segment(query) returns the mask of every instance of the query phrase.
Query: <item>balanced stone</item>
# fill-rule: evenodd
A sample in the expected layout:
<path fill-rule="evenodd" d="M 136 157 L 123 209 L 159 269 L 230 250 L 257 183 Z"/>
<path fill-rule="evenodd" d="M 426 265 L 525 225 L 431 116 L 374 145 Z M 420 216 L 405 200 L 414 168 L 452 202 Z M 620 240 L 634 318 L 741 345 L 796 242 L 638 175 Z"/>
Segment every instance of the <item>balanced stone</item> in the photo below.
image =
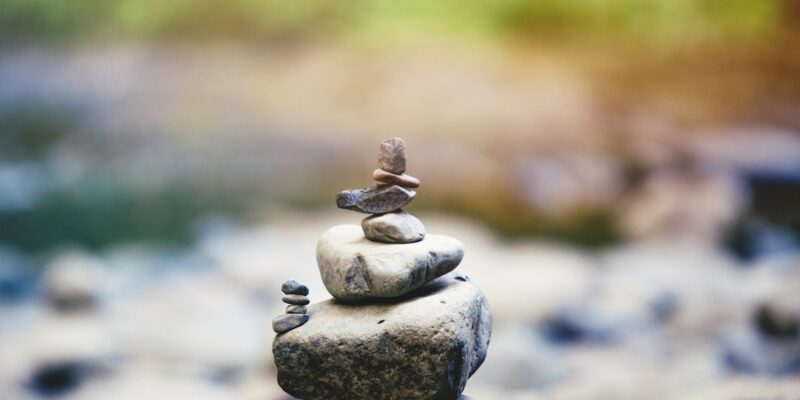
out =
<path fill-rule="evenodd" d="M 283 283 L 281 289 L 283 293 L 288 294 L 309 295 L 309 288 L 305 285 L 293 279 L 290 279 Z"/>
<path fill-rule="evenodd" d="M 395 184 L 403 187 L 410 188 L 416 188 L 420 186 L 420 181 L 418 178 L 405 174 L 395 174 L 386 171 L 382 169 L 376 169 L 373 173 L 373 179 L 379 182 L 387 184 Z"/>
<path fill-rule="evenodd" d="M 365 237 L 372 241 L 386 243 L 411 243 L 421 241 L 425 236 L 425 228 L 421 221 L 412 215 L 402 210 L 398 210 L 390 213 L 375 215 L 365 218 L 362 222 L 362 227 Z"/>
<path fill-rule="evenodd" d="M 390 212 L 402 208 L 411 202 L 416 195 L 416 192 L 396 185 L 378 185 L 363 189 L 346 190 L 336 195 L 337 207 L 370 214 L 377 214 Z"/>
<path fill-rule="evenodd" d="M 323 234 L 317 244 L 316 257 L 323 282 L 332 296 L 343 301 L 352 301 L 368 298 L 388 298 L 400 296 L 413 290 L 434 279 L 454 270 L 463 258 L 463 246 L 461 242 L 451 237 L 440 235 L 427 235 L 424 240 L 406 244 L 387 244 L 372 242 L 365 237 L 361 227 L 354 225 L 340 225 L 331 228 Z"/>
<path fill-rule="evenodd" d="M 273 330 L 277 333 L 283 333 L 287 332 L 304 324 L 309 320 L 309 316 L 306 314 L 282 314 L 273 319 L 272 324 Z"/>
<path fill-rule="evenodd" d="M 484 361 L 491 334 L 492 315 L 482 292 L 464 276 L 454 272 L 427 284 L 403 297 L 355 306 L 330 300 L 309 306 L 310 321 L 302 327 L 276 337 L 273 343 L 274 360 L 278 371 L 278 383 L 291 396 L 312 400 L 457 399 L 468 379 Z"/>
<path fill-rule="evenodd" d="M 308 297 L 301 295 L 290 294 L 282 297 L 282 301 L 285 303 L 293 305 L 305 305 L 309 304 L 310 301 Z"/>
<path fill-rule="evenodd" d="M 400 138 L 393 138 L 381 142 L 379 156 L 379 165 L 384 170 L 396 174 L 402 174 L 406 168 L 406 157 L 404 141 Z"/>
<path fill-rule="evenodd" d="M 307 312 L 307 307 L 304 305 L 288 305 L 286 309 L 286 313 L 289 314 L 306 314 Z"/>

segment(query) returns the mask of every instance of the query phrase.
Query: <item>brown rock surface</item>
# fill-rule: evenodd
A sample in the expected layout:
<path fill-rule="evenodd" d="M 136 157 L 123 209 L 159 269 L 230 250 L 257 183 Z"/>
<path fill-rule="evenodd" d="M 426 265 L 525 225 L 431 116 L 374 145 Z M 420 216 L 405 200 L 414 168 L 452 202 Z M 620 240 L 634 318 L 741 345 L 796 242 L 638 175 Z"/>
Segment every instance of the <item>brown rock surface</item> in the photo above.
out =
<path fill-rule="evenodd" d="M 389 172 L 379 168 L 373 171 L 373 179 L 381 183 L 388 184 L 393 184 L 401 186 L 407 188 L 416 188 L 420 186 L 420 181 L 418 178 L 405 174 L 400 174 L 400 175 Z"/>
<path fill-rule="evenodd" d="M 384 170 L 396 174 L 402 174 L 406 168 L 406 160 L 405 145 L 403 139 L 399 138 L 392 138 L 381 143 L 379 155 L 379 166 Z"/>

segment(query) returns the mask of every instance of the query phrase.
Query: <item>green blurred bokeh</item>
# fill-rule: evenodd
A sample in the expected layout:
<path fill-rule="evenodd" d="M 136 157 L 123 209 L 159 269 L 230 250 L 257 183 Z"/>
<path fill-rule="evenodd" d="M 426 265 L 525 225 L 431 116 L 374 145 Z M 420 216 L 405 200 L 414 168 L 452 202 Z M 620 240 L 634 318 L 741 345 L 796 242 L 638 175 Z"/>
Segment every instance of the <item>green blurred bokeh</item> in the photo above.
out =
<path fill-rule="evenodd" d="M 142 39 L 238 39 L 271 40 L 356 37 L 360 40 L 375 36 L 413 36 L 421 31 L 443 33 L 472 38 L 536 37 L 546 35 L 551 38 L 572 38 L 604 36 L 637 40 L 674 41 L 718 39 L 723 40 L 759 37 L 788 23 L 786 9 L 793 6 L 793 1 L 783 0 L 519 0 L 480 1 L 476 0 L 410 1 L 321 1 L 232 0 L 223 3 L 207 0 L 124 0 L 111 2 L 100 0 L 1 0 L 0 5 L 0 34 L 7 39 L 70 40 L 92 38 Z"/>
<path fill-rule="evenodd" d="M 335 56 L 325 58 L 325 49 L 391 47 L 391 43 L 460 42 L 459 46 L 495 49 L 477 57 L 491 60 L 498 53 L 509 69 L 529 70 L 530 60 L 544 54 L 581 73 L 601 65 L 602 72 L 589 71 L 586 86 L 607 96 L 599 100 L 612 116 L 641 101 L 640 94 L 651 95 L 661 107 L 678 110 L 699 121 L 752 117 L 741 110 L 782 122 L 795 120 L 769 112 L 794 101 L 800 91 L 800 81 L 792 69 L 800 58 L 795 41 L 800 18 L 800 0 L 565 0 L 319 1 L 234 0 L 225 2 L 205 0 L 0 0 L 0 47 L 9 66 L 26 49 L 67 57 L 75 48 L 156 48 L 174 45 L 212 47 L 217 43 L 247 43 L 247 48 L 233 57 L 249 52 L 291 59 L 277 48 L 320 48 L 322 66 L 342 61 Z M 330 206 L 330 193 L 346 183 L 309 181 L 313 190 L 284 193 L 255 179 L 233 179 L 229 176 L 183 178 L 150 190 L 132 189 L 106 169 L 127 145 L 121 138 L 107 139 L 114 146 L 99 145 L 85 138 L 97 159 L 88 163 L 90 172 L 74 185 L 47 188 L 32 207 L 0 207 L 0 240 L 32 252 L 68 244 L 98 248 L 124 241 L 190 241 L 192 226 L 206 215 L 223 214 L 252 220 L 264 203 L 287 204 L 300 208 Z M 507 236 L 544 236 L 595 247 L 619 240 L 612 213 L 606 208 L 578 210 L 567 217 L 552 218 L 533 209 L 509 189 L 493 182 L 480 193 L 497 193 L 488 200 L 480 194 L 467 198 L 468 190 L 447 194 L 428 193 L 415 203 L 424 208 L 449 211 L 479 219 Z M 53 147 L 77 135 L 86 135 L 85 114 L 104 114 L 79 102 L 31 100 L 24 90 L 0 103 L 0 163 L 38 163 L 49 157 Z M 507 132 L 506 143 L 495 144 L 490 132 L 472 144 L 490 143 L 488 154 L 501 160 L 526 129 L 523 122 L 519 132 Z M 605 136 L 625 175 L 635 174 L 639 167 L 613 149 L 621 140 L 612 127 L 598 125 L 596 134 Z M 349 81 L 341 100 L 369 110 L 371 99 Z M 509 90 L 502 78 L 488 78 L 493 87 L 459 87 L 459 96 Z M 278 98 L 317 88 L 284 86 Z M 170 63 L 143 56 L 150 72 Z M 42 162 L 46 174 L 59 175 L 57 163 Z M 428 86 L 425 68 L 411 85 Z M 392 58 L 368 52 L 358 54 L 365 59 Z M 289 144 L 303 149 L 302 141 L 315 141 L 310 136 Z M 139 126 L 120 127 L 124 134 L 139 130 Z M 164 97 L 145 101 L 177 102 L 163 93 Z M 527 76 L 510 74 L 528 85 Z M 147 132 L 155 137 L 172 132 Z M 552 49 L 569 49 L 553 56 Z M 177 103 L 191 103 L 191 99 L 178 99 Z M 228 107 L 214 102 L 210 108 Z M 509 100 L 510 108 L 521 105 Z"/>

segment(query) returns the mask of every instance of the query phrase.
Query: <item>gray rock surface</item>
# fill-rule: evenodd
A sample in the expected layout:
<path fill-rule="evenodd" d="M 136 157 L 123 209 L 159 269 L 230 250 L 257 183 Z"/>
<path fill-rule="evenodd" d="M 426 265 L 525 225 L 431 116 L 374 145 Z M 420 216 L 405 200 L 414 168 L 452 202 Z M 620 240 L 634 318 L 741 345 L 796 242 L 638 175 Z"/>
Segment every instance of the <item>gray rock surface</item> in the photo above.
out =
<path fill-rule="evenodd" d="M 458 266 L 464 254 L 462 242 L 450 237 L 441 235 L 427 235 L 425 239 L 416 243 L 402 244 L 390 244 L 378 243 L 367 240 L 363 233 L 362 228 L 356 225 L 341 225 L 331 228 L 323 234 L 317 244 L 316 257 L 323 282 L 328 292 L 336 298 L 345 301 L 353 301 L 374 297 L 387 298 L 399 296 L 409 292 L 438 277 L 450 272 Z"/>
<path fill-rule="evenodd" d="M 423 224 L 419 219 L 401 209 L 390 213 L 375 215 L 365 218 L 362 222 L 362 227 L 365 237 L 372 241 L 386 243 L 411 243 L 421 241 L 425 236 L 425 228 Z"/>
<path fill-rule="evenodd" d="M 393 138 L 381 142 L 379 154 L 379 166 L 384 170 L 396 174 L 402 174 L 406 168 L 406 160 L 405 145 L 403 139 L 399 138 Z"/>
<path fill-rule="evenodd" d="M 390 184 L 395 184 L 403 187 L 410 188 L 415 188 L 419 187 L 421 182 L 418 178 L 405 174 L 394 174 L 379 168 L 373 171 L 373 179 L 381 183 Z"/>
<path fill-rule="evenodd" d="M 308 297 L 301 295 L 297 295 L 289 294 L 291 295 L 286 295 L 282 297 L 282 301 L 285 303 L 293 305 L 305 305 L 309 304 L 310 301 Z"/>
<path fill-rule="evenodd" d="M 273 319 L 272 324 L 273 330 L 277 333 L 284 333 L 296 328 L 306 323 L 309 319 L 309 315 L 305 314 L 282 314 Z"/>
<path fill-rule="evenodd" d="M 304 305 L 288 305 L 286 309 L 286 313 L 289 314 L 306 314 L 307 312 L 307 307 Z"/>
<path fill-rule="evenodd" d="M 396 185 L 378 185 L 367 188 L 346 190 L 337 194 L 337 207 L 370 214 L 387 213 L 402 208 L 411 202 L 416 197 L 416 192 Z"/>
<path fill-rule="evenodd" d="M 485 358 L 492 330 L 491 312 L 482 292 L 463 275 L 454 272 L 433 281 L 404 297 L 354 306 L 331 300 L 311 305 L 309 309 L 310 321 L 302 327 L 276 337 L 273 343 L 273 353 L 278 372 L 278 383 L 290 395 L 305 399 L 346 400 L 419 399 L 458 399 L 468 379 L 478 368 Z"/>
<path fill-rule="evenodd" d="M 309 294 L 309 290 L 307 286 L 293 279 L 290 279 L 283 283 L 281 289 L 283 293 L 288 294 L 307 295 Z"/>

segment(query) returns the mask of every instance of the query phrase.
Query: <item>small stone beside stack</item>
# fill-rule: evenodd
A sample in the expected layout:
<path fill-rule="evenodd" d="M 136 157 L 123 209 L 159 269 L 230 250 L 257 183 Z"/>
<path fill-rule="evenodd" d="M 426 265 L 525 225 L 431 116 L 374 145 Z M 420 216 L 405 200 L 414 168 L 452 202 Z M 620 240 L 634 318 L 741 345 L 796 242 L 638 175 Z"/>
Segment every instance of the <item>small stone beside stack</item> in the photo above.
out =
<path fill-rule="evenodd" d="M 383 243 L 411 243 L 421 241 L 425 236 L 425 228 L 421 221 L 412 215 L 403 211 L 402 207 L 407 206 L 415 197 L 417 193 L 410 189 L 419 187 L 420 181 L 415 177 L 405 174 L 406 163 L 405 142 L 400 138 L 392 138 L 381 143 L 378 160 L 380 168 L 375 170 L 372 176 L 379 183 L 367 188 L 346 190 L 337 194 L 337 207 L 365 213 L 374 214 L 361 222 L 365 237 L 371 241 Z"/>
<path fill-rule="evenodd" d="M 307 286 L 295 280 L 291 279 L 283 283 L 281 290 L 284 294 L 282 301 L 288 304 L 286 310 L 286 314 L 280 315 L 272 321 L 273 330 L 277 333 L 285 333 L 306 323 L 309 319 L 306 306 L 310 301 L 308 297 L 309 290 Z"/>

